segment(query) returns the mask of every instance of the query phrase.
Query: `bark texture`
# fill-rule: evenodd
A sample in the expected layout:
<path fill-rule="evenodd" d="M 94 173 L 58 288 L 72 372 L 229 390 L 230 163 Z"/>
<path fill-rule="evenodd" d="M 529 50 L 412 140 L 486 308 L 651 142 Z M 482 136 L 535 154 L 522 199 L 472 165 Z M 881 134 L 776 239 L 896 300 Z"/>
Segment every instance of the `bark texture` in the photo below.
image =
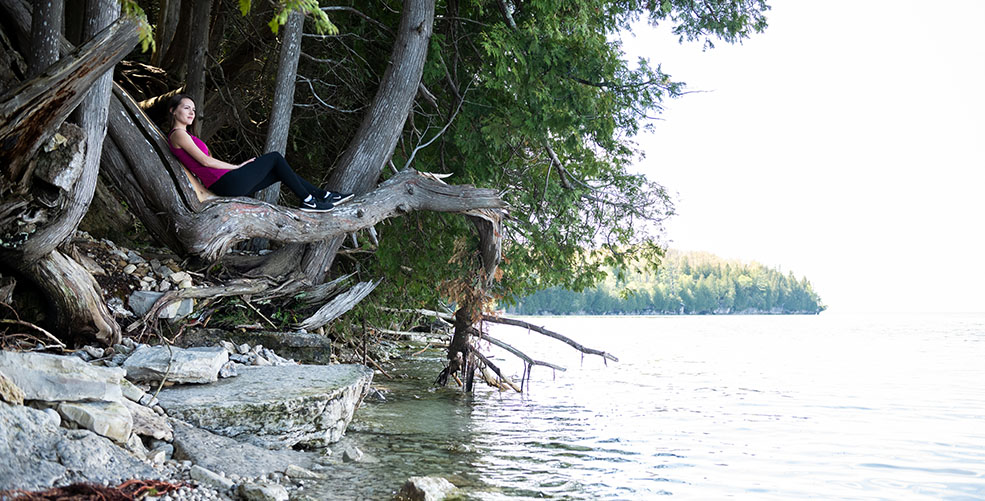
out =
<path fill-rule="evenodd" d="M 212 0 L 186 0 L 194 3 L 190 36 L 188 42 L 186 62 L 187 66 L 186 92 L 196 104 L 197 108 L 195 121 L 192 125 L 194 135 L 201 135 L 202 124 L 207 117 L 205 103 L 205 70 L 207 62 L 209 24 L 212 4 Z"/>
<path fill-rule="evenodd" d="M 432 30 L 435 6 L 434 0 L 404 0 L 404 7 L 390 59 L 391 63 L 385 71 L 378 91 L 351 144 L 340 160 L 339 165 L 328 182 L 335 190 L 361 194 L 374 187 L 384 166 L 393 154 L 420 84 Z"/>
<path fill-rule="evenodd" d="M 1 253 L 6 263 L 37 284 L 52 301 L 56 312 L 55 324 L 59 331 L 91 336 L 108 345 L 120 341 L 120 329 L 104 302 L 100 290 L 87 269 L 57 248 L 63 246 L 77 227 L 91 202 L 98 174 L 100 144 L 106 128 L 106 105 L 112 77 L 111 67 L 137 44 L 137 25 L 128 19 L 109 24 L 120 14 L 116 0 L 89 0 L 81 36 L 91 39 L 77 50 L 0 99 L 4 119 L 0 124 L 5 140 L 0 152 L 11 160 L 4 173 L 13 191 L 22 195 L 4 200 L 2 205 L 22 204 L 21 221 L 30 214 L 38 222 L 22 241 L 6 242 Z M 59 125 L 81 100 L 75 116 L 82 128 Z M 55 53 L 68 46 L 57 32 Z M 36 187 L 31 174 L 38 164 L 38 178 L 45 182 Z M 56 129 L 65 133 L 54 138 L 63 140 L 45 143 Z M 73 152 L 82 157 L 78 162 L 68 159 L 65 152 Z M 39 144 L 47 144 L 44 155 L 37 155 Z M 27 21 L 22 13 L 10 17 Z"/>
<path fill-rule="evenodd" d="M 28 81 L 4 95 L 0 100 L 0 117 L 4 118 L 0 126 L 0 164 L 5 164 L 4 174 L 9 183 L 20 186 L 26 186 L 29 161 L 40 146 L 51 137 L 58 126 L 79 103 L 95 80 L 122 58 L 137 43 L 137 27 L 131 20 L 121 19 L 103 31 L 96 37 L 52 66 L 40 77 Z"/>
<path fill-rule="evenodd" d="M 86 139 L 85 158 L 81 174 L 71 190 L 67 194 L 67 202 L 64 212 L 54 221 L 35 234 L 21 249 L 23 259 L 29 262 L 51 251 L 71 236 L 88 210 L 93 197 L 98 178 L 101 146 L 106 132 L 107 111 L 112 83 L 112 69 L 107 69 L 92 85 L 74 114 L 75 120 L 83 130 Z M 115 0 L 88 0 L 86 7 L 86 22 L 83 28 L 83 37 L 88 39 L 94 37 L 119 17 L 119 3 Z M 130 38 L 130 49 L 136 44 L 136 38 Z M 118 54 L 121 58 L 125 51 Z"/>
<path fill-rule="evenodd" d="M 160 6 L 158 21 L 155 31 L 155 50 L 151 57 L 151 63 L 156 66 L 160 66 L 164 55 L 168 50 L 174 37 L 177 28 L 182 1 L 180 0 L 162 0 Z"/>
<path fill-rule="evenodd" d="M 344 154 L 329 180 L 328 187 L 334 191 L 361 194 L 373 188 L 377 183 L 383 168 L 392 156 L 419 87 L 432 31 L 435 6 L 434 0 L 405 0 L 400 24 L 397 31 L 389 65 L 381 81 L 380 87 L 351 144 Z M 323 282 L 344 238 L 340 237 L 307 247 L 301 260 L 303 273 L 318 281 Z"/>
<path fill-rule="evenodd" d="M 290 14 L 287 22 L 280 30 L 283 36 L 280 51 L 273 103 L 269 120 L 264 152 L 276 151 L 282 154 L 286 154 L 286 148 L 293 106 L 298 63 L 301 45 L 301 39 L 304 17 L 300 12 L 295 11 Z M 276 203 L 279 197 L 281 184 L 276 183 L 256 194 L 258 199 L 270 203 Z M 255 241 L 254 246 L 258 248 L 266 248 L 266 243 L 262 241 Z"/>
<path fill-rule="evenodd" d="M 29 59 L 28 78 L 32 78 L 40 74 L 49 66 L 57 61 L 59 56 L 59 43 L 61 36 L 64 17 L 64 0 L 34 0 L 33 5 L 31 36 L 31 47 Z"/>

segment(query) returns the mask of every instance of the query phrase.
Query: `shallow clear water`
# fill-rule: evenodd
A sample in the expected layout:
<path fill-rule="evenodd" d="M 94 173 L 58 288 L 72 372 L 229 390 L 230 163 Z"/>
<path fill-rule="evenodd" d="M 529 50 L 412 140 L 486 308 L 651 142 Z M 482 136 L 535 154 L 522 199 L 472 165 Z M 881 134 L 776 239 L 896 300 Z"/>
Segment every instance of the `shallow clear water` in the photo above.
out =
<path fill-rule="evenodd" d="M 334 466 L 330 479 L 308 490 L 313 497 L 344 499 L 386 499 L 410 475 L 446 476 L 474 499 L 648 499 L 662 495 L 698 499 L 782 499 L 815 497 L 829 499 L 985 499 L 985 315 L 824 315 L 816 316 L 576 317 L 527 318 L 593 347 L 613 352 L 621 361 L 604 365 L 599 357 L 583 356 L 563 343 L 512 327 L 490 326 L 491 334 L 538 358 L 567 367 L 563 373 L 537 366 L 526 394 L 500 393 L 483 385 L 472 398 L 449 388 L 430 390 L 430 383 L 443 365 L 443 353 L 435 349 L 397 363 L 389 372 L 407 377 L 389 380 L 377 374 L 375 383 L 390 390 L 386 403 L 365 402 L 345 438 L 379 461 Z M 523 367 L 502 350 L 489 349 L 502 369 L 519 377 Z"/>

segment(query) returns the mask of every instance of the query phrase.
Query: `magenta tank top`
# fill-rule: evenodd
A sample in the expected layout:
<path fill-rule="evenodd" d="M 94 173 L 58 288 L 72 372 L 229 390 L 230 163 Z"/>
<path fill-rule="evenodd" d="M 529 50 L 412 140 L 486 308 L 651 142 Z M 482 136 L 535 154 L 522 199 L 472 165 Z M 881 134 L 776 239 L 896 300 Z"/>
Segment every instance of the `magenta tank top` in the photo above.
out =
<path fill-rule="evenodd" d="M 217 181 L 230 170 L 206 167 L 193 158 L 188 152 L 183 149 L 174 147 L 171 142 L 170 135 L 177 129 L 173 129 L 168 135 L 168 142 L 170 151 L 178 158 L 181 163 L 200 179 L 204 186 L 207 188 Z M 204 154 L 209 155 L 209 150 L 205 143 L 195 136 L 189 133 L 195 144 Z"/>

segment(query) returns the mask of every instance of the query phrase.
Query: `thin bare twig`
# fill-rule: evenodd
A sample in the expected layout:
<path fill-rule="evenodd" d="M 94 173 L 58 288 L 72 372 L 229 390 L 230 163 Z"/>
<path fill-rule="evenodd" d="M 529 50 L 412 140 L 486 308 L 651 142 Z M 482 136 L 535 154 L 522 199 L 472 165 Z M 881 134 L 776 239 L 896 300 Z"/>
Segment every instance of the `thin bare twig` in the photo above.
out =
<path fill-rule="evenodd" d="M 530 365 L 539 365 L 551 368 L 555 370 L 566 371 L 565 368 L 551 363 L 537 360 L 534 359 L 510 345 L 477 330 L 472 333 L 480 339 L 485 340 L 509 352 L 515 356 L 523 360 Z"/>
<path fill-rule="evenodd" d="M 267 322 L 274 330 L 277 330 L 277 326 L 266 316 L 248 301 L 243 297 L 243 302 L 251 309 Z"/>
<path fill-rule="evenodd" d="M 8 319 L 0 319 L 0 323 L 29 327 L 43 334 L 61 348 L 66 348 L 65 344 L 52 334 L 46 330 L 34 324 L 22 320 Z"/>

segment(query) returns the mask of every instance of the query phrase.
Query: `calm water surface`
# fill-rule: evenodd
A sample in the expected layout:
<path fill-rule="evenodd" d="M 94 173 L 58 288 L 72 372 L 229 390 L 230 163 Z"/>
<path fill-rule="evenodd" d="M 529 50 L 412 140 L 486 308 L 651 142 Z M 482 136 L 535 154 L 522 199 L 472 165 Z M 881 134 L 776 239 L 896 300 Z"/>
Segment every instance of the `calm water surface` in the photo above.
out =
<path fill-rule="evenodd" d="M 464 488 L 469 499 L 650 499 L 663 496 L 692 499 L 985 499 L 985 315 L 823 315 L 817 316 L 649 317 L 527 317 L 532 321 L 619 356 L 620 362 L 604 365 L 599 357 L 583 356 L 563 343 L 512 327 L 490 326 L 491 334 L 538 358 L 567 367 L 563 373 L 537 366 L 526 394 L 500 393 L 483 385 L 471 398 L 451 388 L 432 390 L 428 386 L 443 365 L 443 352 L 433 349 L 398 362 L 392 369 L 395 381 L 377 375 L 375 383 L 391 391 L 386 402 L 365 402 L 344 439 L 376 458 L 378 462 L 334 465 L 330 479 L 308 490 L 314 498 L 385 499 L 410 475 L 439 475 Z M 523 367 L 502 350 L 490 349 L 500 367 L 519 377 Z"/>

